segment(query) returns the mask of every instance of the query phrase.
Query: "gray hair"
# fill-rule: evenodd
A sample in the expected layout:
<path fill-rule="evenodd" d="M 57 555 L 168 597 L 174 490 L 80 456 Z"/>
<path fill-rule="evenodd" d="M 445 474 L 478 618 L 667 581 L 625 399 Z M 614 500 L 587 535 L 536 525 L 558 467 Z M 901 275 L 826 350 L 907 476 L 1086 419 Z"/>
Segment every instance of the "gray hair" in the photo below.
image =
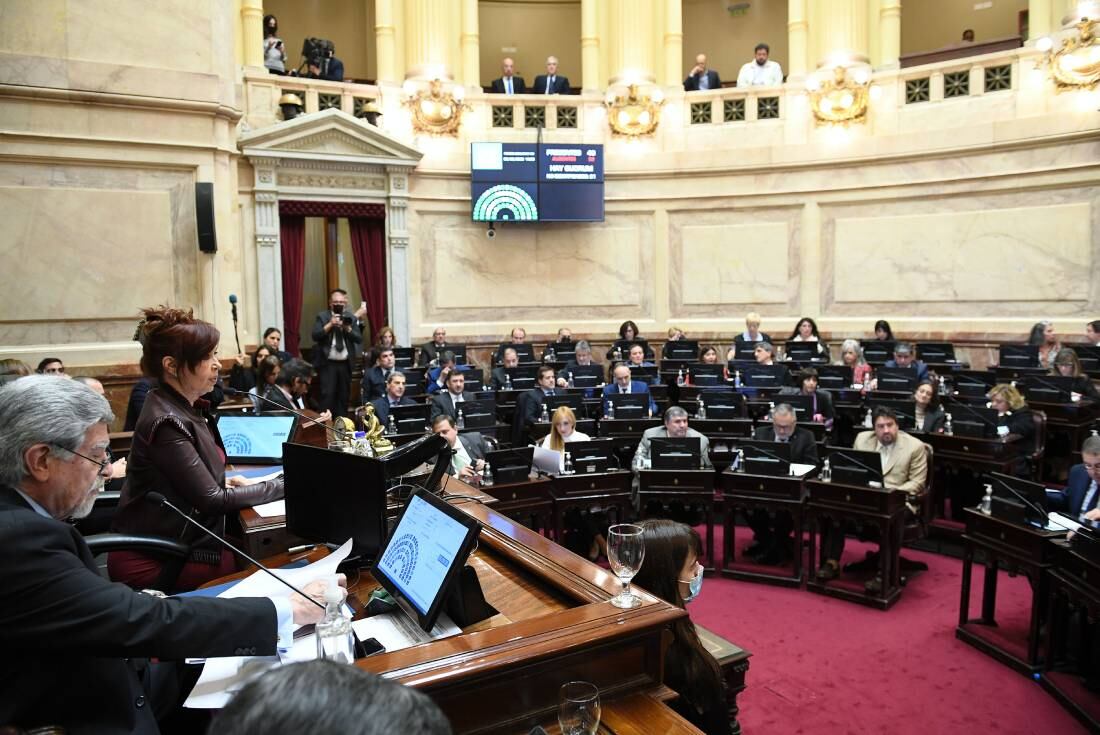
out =
<path fill-rule="evenodd" d="M 762 341 L 755 343 L 753 348 L 755 352 L 756 349 L 763 349 L 771 355 L 775 356 L 775 347 L 770 343 L 766 341 Z"/>
<path fill-rule="evenodd" d="M 895 344 L 894 350 L 894 354 L 912 354 L 912 348 L 910 344 L 906 342 L 900 342 L 900 341 Z"/>
<path fill-rule="evenodd" d="M 82 383 L 44 375 L 26 376 L 5 387 L 0 393 L 0 485 L 18 487 L 28 477 L 23 455 L 33 445 L 43 443 L 51 445 L 51 454 L 62 456 L 57 448 L 75 452 L 82 445 L 89 429 L 97 423 L 110 423 L 115 419 L 107 400 Z"/>
<path fill-rule="evenodd" d="M 1100 436 L 1089 436 L 1084 442 L 1082 448 L 1082 454 L 1100 455 Z"/>
<path fill-rule="evenodd" d="M 841 347 L 841 357 L 843 362 L 843 355 L 845 352 L 852 351 L 856 356 L 856 364 L 862 365 L 866 363 L 864 356 L 862 347 L 859 341 L 855 339 L 850 338 L 843 341 Z"/>
<path fill-rule="evenodd" d="M 787 403 L 780 403 L 775 406 L 772 412 L 772 416 L 774 417 L 778 415 L 789 415 L 795 417 L 797 421 L 797 413 L 791 405 Z"/>
<path fill-rule="evenodd" d="M 575 352 L 591 352 L 591 346 L 587 340 L 581 340 L 576 343 Z"/>
<path fill-rule="evenodd" d="M 686 418 L 689 416 L 686 410 L 679 406 L 671 406 L 665 411 L 663 419 L 665 423 L 673 419 Z"/>

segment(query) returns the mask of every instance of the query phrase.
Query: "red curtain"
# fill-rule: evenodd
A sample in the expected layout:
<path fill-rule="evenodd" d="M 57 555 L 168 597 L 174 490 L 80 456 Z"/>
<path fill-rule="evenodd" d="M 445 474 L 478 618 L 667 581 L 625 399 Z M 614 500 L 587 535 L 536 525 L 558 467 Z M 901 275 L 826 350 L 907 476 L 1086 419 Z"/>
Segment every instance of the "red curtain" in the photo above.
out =
<path fill-rule="evenodd" d="M 293 356 L 300 356 L 300 328 L 303 299 L 305 261 L 305 217 L 281 214 L 280 221 L 282 284 L 285 350 Z"/>
<path fill-rule="evenodd" d="M 387 323 L 387 281 L 384 219 L 361 217 L 350 217 L 349 222 L 352 249 L 355 261 L 358 280 L 363 298 L 367 303 L 368 312 L 366 318 L 370 328 L 372 342 L 382 326 Z"/>

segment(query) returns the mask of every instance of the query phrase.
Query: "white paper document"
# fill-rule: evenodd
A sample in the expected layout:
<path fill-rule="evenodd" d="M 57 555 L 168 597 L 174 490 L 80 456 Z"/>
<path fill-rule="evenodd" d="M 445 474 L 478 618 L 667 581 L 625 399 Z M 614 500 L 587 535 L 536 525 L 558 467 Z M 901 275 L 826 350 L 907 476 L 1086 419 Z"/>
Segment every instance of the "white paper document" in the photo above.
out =
<path fill-rule="evenodd" d="M 278 500 L 253 506 L 253 510 L 261 517 L 266 518 L 286 516 L 286 509 L 285 500 Z"/>
<path fill-rule="evenodd" d="M 249 481 L 250 484 L 257 484 L 277 479 L 283 475 L 283 469 L 280 469 L 268 474 L 260 476 L 250 476 L 242 474 L 233 474 L 227 475 L 226 480 L 230 479 L 234 477 L 240 477 Z"/>
<path fill-rule="evenodd" d="M 461 634 L 461 630 L 445 613 L 441 613 L 430 633 L 422 630 L 419 625 L 399 609 L 355 621 L 351 624 L 360 641 L 375 637 L 388 653 L 453 635 Z"/>
<path fill-rule="evenodd" d="M 810 464 L 805 464 L 790 462 L 790 475 L 792 476 L 801 477 L 805 475 L 816 468 L 816 465 Z"/>
<path fill-rule="evenodd" d="M 562 464 L 562 453 L 557 451 L 549 450 L 536 445 L 534 448 L 533 459 L 533 465 L 547 474 L 556 475 L 561 472 Z"/>

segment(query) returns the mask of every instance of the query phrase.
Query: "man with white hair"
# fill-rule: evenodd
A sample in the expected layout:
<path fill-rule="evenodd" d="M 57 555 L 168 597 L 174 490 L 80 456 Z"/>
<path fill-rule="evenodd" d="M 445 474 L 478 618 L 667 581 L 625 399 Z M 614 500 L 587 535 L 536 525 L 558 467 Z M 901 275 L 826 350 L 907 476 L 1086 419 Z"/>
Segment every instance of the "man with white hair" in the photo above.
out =
<path fill-rule="evenodd" d="M 0 668 L 0 722 L 28 730 L 52 725 L 76 732 L 157 733 L 157 720 L 171 712 L 184 692 L 183 668 L 176 668 L 185 658 L 276 654 L 277 644 L 290 646 L 293 624 L 317 623 L 324 611 L 305 598 L 157 598 L 108 581 L 99 574 L 92 554 L 80 533 L 66 521 L 87 515 L 112 469 L 107 459 L 108 425 L 114 418 L 108 402 L 83 383 L 30 375 L 0 390 L 0 546 L 8 555 L 0 570 L 0 644 L 5 652 Z M 324 581 L 315 581 L 304 589 L 311 596 L 323 595 Z"/>

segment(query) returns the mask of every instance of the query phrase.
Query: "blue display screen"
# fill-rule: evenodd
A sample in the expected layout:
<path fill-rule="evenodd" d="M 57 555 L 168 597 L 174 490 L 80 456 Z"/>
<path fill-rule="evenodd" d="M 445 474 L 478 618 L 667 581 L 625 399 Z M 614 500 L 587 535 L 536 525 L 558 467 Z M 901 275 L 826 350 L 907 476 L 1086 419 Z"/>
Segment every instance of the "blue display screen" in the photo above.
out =
<path fill-rule="evenodd" d="M 269 459 L 281 461 L 283 450 L 282 444 L 289 440 L 295 424 L 295 416 L 223 415 L 218 422 L 218 431 L 221 436 L 228 462 L 250 459 Z"/>

